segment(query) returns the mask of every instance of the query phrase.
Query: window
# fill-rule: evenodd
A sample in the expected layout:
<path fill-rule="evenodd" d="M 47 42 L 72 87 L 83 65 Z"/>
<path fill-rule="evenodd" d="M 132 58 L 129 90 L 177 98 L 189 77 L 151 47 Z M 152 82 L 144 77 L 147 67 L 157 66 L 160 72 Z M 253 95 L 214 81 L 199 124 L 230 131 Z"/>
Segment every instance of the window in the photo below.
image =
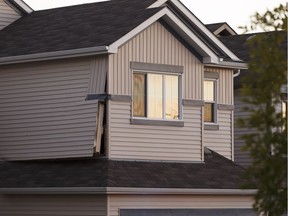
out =
<path fill-rule="evenodd" d="M 206 79 L 204 82 L 204 103 L 205 101 L 204 108 L 204 122 L 209 123 L 216 123 L 216 84 L 217 84 L 215 79 Z"/>
<path fill-rule="evenodd" d="M 138 117 L 156 119 L 162 119 L 175 120 L 180 119 L 179 114 L 179 76 L 175 75 L 155 73 L 141 73 L 135 72 L 133 75 L 133 117 Z"/>

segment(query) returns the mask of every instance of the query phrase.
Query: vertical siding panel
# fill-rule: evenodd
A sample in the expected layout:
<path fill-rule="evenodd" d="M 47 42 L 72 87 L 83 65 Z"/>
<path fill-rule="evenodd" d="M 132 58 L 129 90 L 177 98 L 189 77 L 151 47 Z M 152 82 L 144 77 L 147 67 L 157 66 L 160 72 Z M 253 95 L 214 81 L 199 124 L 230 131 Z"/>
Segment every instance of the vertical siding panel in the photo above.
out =
<path fill-rule="evenodd" d="M 113 55 L 118 60 L 112 62 L 114 64 L 109 73 L 114 74 L 110 77 L 115 79 L 113 80 L 115 88 L 111 87 L 111 94 L 119 94 L 130 95 L 132 90 L 131 87 L 124 88 L 123 85 L 127 86 L 127 82 L 121 82 L 121 79 L 129 80 L 128 73 L 132 73 L 129 69 L 129 61 L 136 61 L 160 64 L 179 65 L 183 65 L 185 71 L 183 77 L 183 98 L 188 99 L 201 99 L 202 92 L 193 87 L 198 86 L 203 87 L 198 75 L 203 73 L 203 69 L 201 62 L 188 50 L 167 30 L 158 22 L 152 25 L 119 48 L 118 53 Z M 124 61 L 128 68 L 122 66 Z M 126 58 L 132 55 L 132 58 Z M 133 47 L 130 49 L 125 47 Z"/>
<path fill-rule="evenodd" d="M 111 138 L 110 147 L 111 158 L 142 159 L 192 161 L 201 161 L 201 147 L 202 137 L 201 110 L 198 106 L 200 113 L 195 114 L 192 108 L 184 108 L 185 124 L 185 128 L 176 128 L 169 132 L 173 128 L 130 125 L 131 107 L 130 103 L 123 104 L 112 101 L 109 108 L 111 116 L 110 129 L 111 127 Z M 129 69 L 131 61 L 143 62 L 159 64 L 178 65 L 184 66 L 184 72 L 182 82 L 182 91 L 184 99 L 196 99 L 201 100 L 202 92 L 202 76 L 204 68 L 199 60 L 163 26 L 158 22 L 156 22 L 133 38 L 121 47 L 119 49 L 117 54 L 112 54 L 118 59 L 114 63 L 116 64 L 109 73 L 118 74 L 111 76 L 114 80 L 108 82 L 115 82 L 119 87 L 113 88 L 113 92 L 108 92 L 111 94 L 117 94 L 132 95 L 132 87 L 126 88 L 120 87 L 122 85 L 127 85 L 124 80 L 121 84 L 119 74 L 132 84 L 132 70 Z M 176 136 L 180 146 L 177 153 L 172 153 L 171 143 Z M 147 141 L 147 137 L 151 137 L 152 147 Z M 129 68 L 122 68 L 123 63 Z M 158 134 L 154 134 L 156 129 Z M 161 140 L 160 137 L 166 137 Z M 136 138 L 136 135 L 141 137 Z"/>

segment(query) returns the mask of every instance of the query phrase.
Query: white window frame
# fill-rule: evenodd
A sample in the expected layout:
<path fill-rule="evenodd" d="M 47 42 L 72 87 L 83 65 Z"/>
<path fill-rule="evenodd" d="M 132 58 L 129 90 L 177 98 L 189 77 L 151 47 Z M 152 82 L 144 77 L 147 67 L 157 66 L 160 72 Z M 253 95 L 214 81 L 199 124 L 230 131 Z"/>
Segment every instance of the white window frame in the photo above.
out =
<path fill-rule="evenodd" d="M 213 120 L 215 121 L 209 122 L 205 122 L 205 121 L 203 118 L 204 124 L 213 124 L 213 125 L 218 123 L 218 96 L 217 98 L 218 94 L 218 80 L 220 79 L 214 78 L 204 78 L 204 82 L 207 81 L 213 81 L 214 83 L 214 101 L 208 101 L 204 99 L 204 105 L 207 101 L 207 103 L 214 103 L 213 112 L 214 118 Z M 205 91 L 205 86 L 204 84 L 203 90 Z"/>
<path fill-rule="evenodd" d="M 147 74 L 155 74 L 162 75 L 162 97 L 163 95 L 162 102 L 162 118 L 149 118 L 148 115 L 148 104 L 147 95 L 146 98 L 146 102 L 145 100 L 146 108 L 146 116 L 144 117 L 134 116 L 133 113 L 134 110 L 132 101 L 132 107 L 131 113 L 132 119 L 145 119 L 149 120 L 172 121 L 182 121 L 183 119 L 183 115 L 182 96 L 182 74 L 178 73 L 168 72 L 152 71 L 144 70 L 132 70 L 132 81 L 133 79 L 134 73 L 139 74 L 144 74 L 147 76 Z M 165 86 L 166 82 L 164 81 L 165 79 L 165 75 L 177 76 L 178 78 L 178 119 L 169 119 L 165 118 L 165 107 L 166 99 L 165 90 Z M 149 85 L 147 77 L 146 76 L 146 92 L 148 92 Z M 133 80 L 132 83 L 132 99 L 133 101 L 133 91 L 134 87 L 133 84 Z"/>

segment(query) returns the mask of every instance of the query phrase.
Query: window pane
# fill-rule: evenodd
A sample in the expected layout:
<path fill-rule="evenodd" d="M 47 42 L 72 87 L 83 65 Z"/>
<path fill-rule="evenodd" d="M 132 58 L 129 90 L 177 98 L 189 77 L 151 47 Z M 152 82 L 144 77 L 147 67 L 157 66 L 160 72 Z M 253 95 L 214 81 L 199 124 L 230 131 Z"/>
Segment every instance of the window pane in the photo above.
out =
<path fill-rule="evenodd" d="M 163 76 L 162 75 L 154 74 L 148 74 L 147 77 L 148 87 L 147 85 L 148 90 L 147 94 L 148 112 L 147 114 L 149 118 L 163 118 L 163 87 L 162 80 Z"/>
<path fill-rule="evenodd" d="M 215 87 L 214 85 L 215 81 L 205 80 L 204 83 L 204 100 L 207 101 L 215 101 L 215 96 L 214 91 Z"/>
<path fill-rule="evenodd" d="M 178 99 L 179 94 L 178 89 L 178 76 L 174 76 L 166 75 L 165 78 L 165 97 L 166 95 L 165 102 L 165 118 L 168 119 L 179 119 L 178 108 L 179 110 Z"/>
<path fill-rule="evenodd" d="M 205 103 L 204 108 L 204 122 L 214 122 L 214 104 L 212 103 Z"/>
<path fill-rule="evenodd" d="M 144 74 L 133 74 L 133 116 L 144 117 L 146 116 L 146 75 Z"/>

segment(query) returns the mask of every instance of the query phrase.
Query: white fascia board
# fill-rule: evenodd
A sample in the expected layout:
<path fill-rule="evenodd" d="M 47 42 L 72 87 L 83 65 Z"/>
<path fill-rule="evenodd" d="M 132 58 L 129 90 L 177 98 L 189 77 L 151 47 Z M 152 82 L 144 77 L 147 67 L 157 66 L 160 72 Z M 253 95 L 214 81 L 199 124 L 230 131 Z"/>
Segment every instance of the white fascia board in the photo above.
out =
<path fill-rule="evenodd" d="M 107 187 L 107 194 L 132 194 L 159 195 L 255 195 L 258 191 L 253 189 L 246 190 L 240 189 L 200 189 L 178 188 L 135 188 Z"/>
<path fill-rule="evenodd" d="M 196 45 L 197 50 L 204 58 L 207 57 L 206 59 L 207 63 L 212 63 L 217 64 L 219 63 L 219 59 L 217 55 L 204 43 L 198 38 L 198 36 L 193 33 L 182 21 L 167 8 L 164 8 L 158 12 L 142 23 L 135 28 L 124 36 L 109 46 L 108 52 L 111 53 L 117 53 L 118 48 L 122 45 L 128 41 L 155 22 L 161 18 L 162 18 L 167 21 L 171 26 L 172 24 L 175 29 L 176 26 L 178 33 L 181 31 L 188 43 L 191 42 L 194 49 Z"/>
<path fill-rule="evenodd" d="M 179 0 L 170 0 L 179 10 L 183 12 L 183 14 L 199 27 L 201 31 L 207 35 L 213 42 L 229 56 L 232 60 L 237 61 L 241 61 L 238 57 L 223 44 L 214 34 L 207 29 L 205 25 L 198 20 L 188 9 L 179 2 Z"/>
<path fill-rule="evenodd" d="M 60 51 L 50 52 L 32 54 L 15 56 L 8 57 L 4 57 L 0 58 L 0 65 L 14 64 L 21 63 L 34 62 L 38 61 L 51 60 L 61 59 L 77 57 L 81 57 L 95 55 L 104 54 L 108 54 L 108 47 L 106 46 L 97 46 L 99 47 L 94 47 L 77 49 Z"/>
<path fill-rule="evenodd" d="M 168 1 L 169 0 L 159 0 L 153 3 L 153 4 L 148 7 L 149 8 L 155 8 L 159 7 Z"/>
<path fill-rule="evenodd" d="M 178 188 L 137 188 L 115 187 L 69 187 L 65 188 L 0 188 L 0 194 L 93 194 L 114 195 L 118 194 L 127 195 L 140 195 L 138 194 L 147 195 L 235 195 L 252 196 L 257 193 L 257 189 L 249 189 L 245 190 L 241 189 L 200 189 Z"/>
<path fill-rule="evenodd" d="M 29 14 L 29 13 L 33 12 L 33 9 L 31 7 L 21 0 L 14 0 L 15 3 L 25 11 Z"/>

